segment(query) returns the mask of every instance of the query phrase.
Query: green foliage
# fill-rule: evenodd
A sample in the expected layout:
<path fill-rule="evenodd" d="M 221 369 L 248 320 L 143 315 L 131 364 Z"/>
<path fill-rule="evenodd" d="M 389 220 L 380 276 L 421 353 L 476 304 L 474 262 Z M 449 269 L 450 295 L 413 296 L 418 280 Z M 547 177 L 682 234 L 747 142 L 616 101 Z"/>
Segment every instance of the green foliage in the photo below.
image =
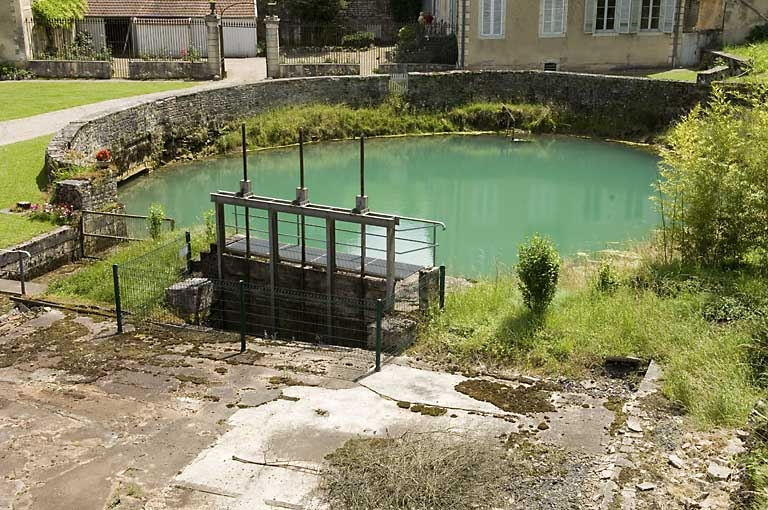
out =
<path fill-rule="evenodd" d="M 755 43 L 762 42 L 768 39 L 768 23 L 760 25 L 753 26 L 744 42 L 748 43 Z"/>
<path fill-rule="evenodd" d="M 595 278 L 595 287 L 599 292 L 608 293 L 612 293 L 616 291 L 620 285 L 620 278 L 617 271 L 609 261 L 602 261 L 599 266 Z"/>
<path fill-rule="evenodd" d="M 518 257 L 519 261 L 516 268 L 519 280 L 518 285 L 522 295 L 524 304 L 535 313 L 543 313 L 551 302 L 555 294 L 559 277 L 560 263 L 560 258 L 551 240 L 540 236 L 536 234 L 518 248 Z"/>
<path fill-rule="evenodd" d="M 108 47 L 96 48 L 93 43 L 93 38 L 88 32 L 78 31 L 75 36 L 74 40 L 70 43 L 65 44 L 54 53 L 41 55 L 41 59 L 63 59 L 89 61 L 106 61 L 111 60 L 111 51 Z"/>
<path fill-rule="evenodd" d="M 291 16 L 303 21 L 317 23 L 328 23 L 334 21 L 340 10 L 346 8 L 346 0 L 285 0 L 284 4 L 288 12 Z"/>
<path fill-rule="evenodd" d="M 160 236 L 162 231 L 163 221 L 165 217 L 164 211 L 162 206 L 158 204 L 152 204 L 149 209 L 147 220 L 147 228 L 151 238 L 157 240 Z"/>
<path fill-rule="evenodd" d="M 362 31 L 360 32 L 356 32 L 343 36 L 341 41 L 341 45 L 346 48 L 367 48 L 373 45 L 375 41 L 375 35 L 371 32 Z"/>
<path fill-rule="evenodd" d="M 204 231 L 205 233 L 204 238 L 207 243 L 214 243 L 216 240 L 216 225 L 215 210 L 211 209 L 204 213 Z"/>
<path fill-rule="evenodd" d="M 36 78 L 35 77 L 34 73 L 25 69 L 17 68 L 14 64 L 6 63 L 0 63 L 0 81 L 24 80 Z"/>
<path fill-rule="evenodd" d="M 659 206 L 664 218 L 664 253 L 679 252 L 684 260 L 711 266 L 741 263 L 752 250 L 758 249 L 764 252 L 768 249 L 768 232 L 765 227 L 768 204 L 768 182 L 765 178 L 765 170 L 768 166 L 768 104 L 764 100 L 764 90 L 758 90 L 735 99 L 729 99 L 722 90 L 716 89 L 706 107 L 698 106 L 671 130 L 668 139 L 669 146 L 662 153 Z"/>
<path fill-rule="evenodd" d="M 422 4 L 421 0 L 390 0 L 390 4 L 393 16 L 396 22 L 404 23 L 416 21 L 422 8 Z"/>
<path fill-rule="evenodd" d="M 397 44 L 394 54 L 395 62 L 420 63 L 428 63 L 452 65 L 456 64 L 458 57 L 458 42 L 455 34 L 435 33 L 429 33 L 427 27 L 419 23 L 412 23 L 401 28 L 398 32 Z"/>
<path fill-rule="evenodd" d="M 508 117 L 503 113 L 501 103 L 477 103 L 451 109 L 446 112 L 417 110 L 407 104 L 403 98 L 390 96 L 381 106 L 354 108 L 347 105 L 312 105 L 281 108 L 246 120 L 246 128 L 249 146 L 272 147 L 298 143 L 298 129 L 303 127 L 308 138 L 319 141 L 352 138 L 362 133 L 368 136 L 378 136 L 404 134 L 498 130 L 506 129 Z M 514 112 L 516 128 L 538 132 L 552 132 L 561 124 L 559 120 L 560 112 L 555 107 L 542 105 L 505 105 L 509 110 Z M 233 130 L 218 141 L 218 149 L 223 152 L 240 146 L 240 130 Z"/>
<path fill-rule="evenodd" d="M 761 83 L 765 83 L 768 72 L 768 41 L 759 41 L 737 46 L 731 46 L 724 48 L 724 51 L 749 59 L 750 63 L 749 71 L 747 75 L 737 80 L 742 81 Z"/>
<path fill-rule="evenodd" d="M 82 19 L 87 10 L 87 0 L 34 0 L 32 4 L 32 11 L 36 22 L 50 26 L 68 26 L 71 21 L 77 19 Z"/>
<path fill-rule="evenodd" d="M 632 356 L 655 360 L 663 366 L 665 377 L 664 392 L 667 397 L 684 407 L 697 423 L 742 426 L 756 401 L 764 395 L 745 347 L 754 344 L 766 325 L 747 319 L 714 325 L 700 313 L 713 294 L 750 295 L 760 303 L 768 303 L 768 286 L 759 273 L 718 273 L 714 280 L 705 275 L 691 277 L 692 270 L 688 268 L 678 274 L 643 270 L 647 285 L 640 287 L 619 286 L 613 293 L 595 292 L 591 285 L 571 284 L 549 308 L 546 315 L 537 318 L 530 313 L 515 290 L 513 275 L 502 275 L 495 280 L 483 280 L 468 288 L 447 293 L 445 312 L 433 316 L 420 330 L 413 353 L 468 366 L 503 367 L 588 378 L 592 370 L 599 370 L 606 356 Z M 659 292 L 663 289 L 677 289 L 673 292 Z M 761 363 L 755 358 L 754 367 Z"/>

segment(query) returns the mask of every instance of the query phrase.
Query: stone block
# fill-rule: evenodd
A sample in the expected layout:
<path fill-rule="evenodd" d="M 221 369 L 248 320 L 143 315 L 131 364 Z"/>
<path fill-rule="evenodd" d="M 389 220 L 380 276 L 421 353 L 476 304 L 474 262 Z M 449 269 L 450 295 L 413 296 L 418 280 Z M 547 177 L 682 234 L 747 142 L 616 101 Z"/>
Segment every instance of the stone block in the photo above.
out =
<path fill-rule="evenodd" d="M 210 279 L 202 278 L 189 278 L 172 285 L 165 290 L 165 297 L 166 303 L 170 309 L 179 316 L 187 320 L 193 320 L 198 323 L 201 317 L 206 314 L 212 305 L 213 299 L 213 284 Z"/>

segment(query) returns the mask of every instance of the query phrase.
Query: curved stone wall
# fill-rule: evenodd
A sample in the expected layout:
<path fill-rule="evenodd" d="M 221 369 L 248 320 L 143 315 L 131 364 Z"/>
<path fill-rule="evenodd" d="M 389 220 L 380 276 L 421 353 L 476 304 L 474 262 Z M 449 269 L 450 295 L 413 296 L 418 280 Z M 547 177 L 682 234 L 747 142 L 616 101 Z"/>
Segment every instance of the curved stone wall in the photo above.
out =
<path fill-rule="evenodd" d="M 188 92 L 183 91 L 164 99 L 106 113 L 100 117 L 71 124 L 53 138 L 46 153 L 46 167 L 50 175 L 55 168 L 87 163 L 99 149 L 110 148 L 120 178 L 146 168 L 152 168 L 173 156 L 175 143 L 202 129 L 214 134 L 229 122 L 284 106 L 314 103 L 366 105 L 380 103 L 388 93 L 388 75 L 367 77 L 351 76 L 273 80 Z M 530 102 L 562 105 L 582 117 L 627 124 L 640 123 L 647 129 L 662 128 L 705 98 L 710 88 L 690 83 L 653 80 L 642 78 L 532 71 L 454 71 L 441 73 L 414 73 L 409 76 L 407 98 L 410 103 L 420 107 L 443 108 L 474 101 Z"/>

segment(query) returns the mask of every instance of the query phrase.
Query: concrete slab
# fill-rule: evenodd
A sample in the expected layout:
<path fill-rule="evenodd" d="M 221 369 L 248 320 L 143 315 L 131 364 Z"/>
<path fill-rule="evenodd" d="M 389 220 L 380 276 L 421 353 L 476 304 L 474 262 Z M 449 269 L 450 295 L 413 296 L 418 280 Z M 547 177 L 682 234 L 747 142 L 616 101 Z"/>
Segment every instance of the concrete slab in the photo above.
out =
<path fill-rule="evenodd" d="M 19 296 L 21 293 L 21 286 L 20 282 L 16 280 L 0 279 L 0 293 Z M 34 282 L 25 282 L 25 295 L 29 297 L 39 296 L 45 293 L 47 289 L 47 284 L 45 284 Z"/>

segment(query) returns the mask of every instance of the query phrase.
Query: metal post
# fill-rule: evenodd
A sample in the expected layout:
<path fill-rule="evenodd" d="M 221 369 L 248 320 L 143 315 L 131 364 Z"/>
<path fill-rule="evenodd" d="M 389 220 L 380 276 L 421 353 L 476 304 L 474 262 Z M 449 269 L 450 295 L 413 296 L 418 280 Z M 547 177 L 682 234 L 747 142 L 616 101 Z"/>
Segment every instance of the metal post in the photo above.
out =
<path fill-rule="evenodd" d="M 436 237 L 437 235 L 437 226 L 436 224 L 432 224 L 433 236 L 433 243 L 432 250 L 433 260 L 432 267 L 435 267 L 436 263 L 436 259 L 437 241 Z"/>
<path fill-rule="evenodd" d="M 240 311 L 239 315 L 240 327 L 240 353 L 245 352 L 246 348 L 246 329 L 245 306 L 245 282 L 241 279 L 239 282 L 239 295 Z"/>
<path fill-rule="evenodd" d="M 187 273 L 192 273 L 192 256 L 191 237 L 190 232 L 186 230 L 185 234 L 186 248 L 186 259 Z"/>
<path fill-rule="evenodd" d="M 376 333 L 375 356 L 375 371 L 378 372 L 381 370 L 382 336 L 382 325 L 383 307 L 383 303 L 381 299 L 376 299 Z"/>
<path fill-rule="evenodd" d="M 218 278 L 220 281 L 223 277 L 223 262 L 222 258 L 226 243 L 225 234 L 224 204 L 216 202 L 215 207 L 216 229 L 217 241 L 217 266 Z"/>
<path fill-rule="evenodd" d="M 444 265 L 439 266 L 439 307 L 442 311 L 445 306 L 445 289 L 446 269 Z"/>
<path fill-rule="evenodd" d="M 270 269 L 270 298 L 271 306 L 273 334 L 277 329 L 277 315 L 278 313 L 276 305 L 276 289 L 279 283 L 279 270 L 278 265 L 280 261 L 279 246 L 279 232 L 278 213 L 274 210 L 268 210 L 268 225 L 269 245 L 270 255 L 269 259 Z"/>
<path fill-rule="evenodd" d="M 299 144 L 300 166 L 300 188 L 303 190 L 305 187 L 304 149 L 304 133 L 303 128 L 300 128 L 299 133 Z"/>
<path fill-rule="evenodd" d="M 327 301 L 327 321 L 328 335 L 329 339 L 333 337 L 333 301 L 335 294 L 336 249 L 335 226 L 335 220 L 328 218 L 326 221 L 326 251 Z"/>
<path fill-rule="evenodd" d="M 26 293 L 25 281 L 24 258 L 24 252 L 19 252 L 19 274 L 21 289 L 21 294 L 23 297 Z"/>
<path fill-rule="evenodd" d="M 395 277 L 396 264 L 395 263 L 396 249 L 395 226 L 389 226 L 386 230 L 386 296 L 388 305 L 394 303 Z"/>
<path fill-rule="evenodd" d="M 241 126 L 242 149 L 243 169 L 243 180 L 247 182 L 248 180 L 247 155 L 247 148 L 246 129 L 246 125 L 244 122 Z"/>
<path fill-rule="evenodd" d="M 117 327 L 117 333 L 119 334 L 123 333 L 122 309 L 121 300 L 119 281 L 119 270 L 117 264 L 113 264 L 112 268 L 113 276 L 114 291 L 115 301 L 115 308 Z"/>
<path fill-rule="evenodd" d="M 365 137 L 361 133 L 360 144 L 360 196 L 365 197 Z"/>

